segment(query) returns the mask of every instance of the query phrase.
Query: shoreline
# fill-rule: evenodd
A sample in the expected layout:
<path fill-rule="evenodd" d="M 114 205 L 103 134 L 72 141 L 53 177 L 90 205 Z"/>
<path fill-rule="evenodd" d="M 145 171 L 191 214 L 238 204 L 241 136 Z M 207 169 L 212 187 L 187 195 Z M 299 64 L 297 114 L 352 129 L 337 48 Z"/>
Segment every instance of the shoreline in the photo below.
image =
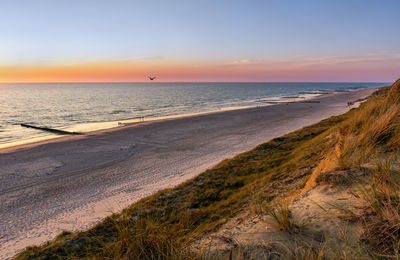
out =
<path fill-rule="evenodd" d="M 375 89 L 378 87 L 364 87 L 366 88 L 348 89 L 342 91 L 336 90 L 314 93 L 300 93 L 296 96 L 267 97 L 254 102 L 258 103 L 257 105 L 243 106 L 237 106 L 223 107 L 217 110 L 202 111 L 198 112 L 152 117 L 147 118 L 143 117 L 143 121 L 137 118 L 98 122 L 82 123 L 65 127 L 59 129 L 63 131 L 72 131 L 81 132 L 83 137 L 87 135 L 96 134 L 112 129 L 117 131 L 122 127 L 132 127 L 130 126 L 146 123 L 151 123 L 164 120 L 171 120 L 183 118 L 192 117 L 237 110 L 250 109 L 269 106 L 280 105 L 288 103 L 300 103 L 314 100 L 323 97 L 340 93 L 345 93 L 363 90 L 366 89 Z M 22 149 L 53 142 L 54 141 L 64 141 L 74 136 L 67 135 L 47 134 L 47 135 L 23 139 L 5 143 L 0 143 L 0 154 L 14 151 L 14 149 Z"/>
<path fill-rule="evenodd" d="M 118 128 L 113 128 L 91 132 L 87 135 L 62 137 L 41 142 L 0 149 L 0 176 L 3 181 L 0 191 L 0 200 L 2 207 L 0 218 L 2 229 L 0 233 L 4 234 L 0 239 L 0 256 L 4 258 L 10 257 L 28 245 L 42 243 L 54 237 L 64 229 L 73 230 L 81 230 L 90 227 L 112 212 L 120 210 L 136 201 L 161 189 L 174 186 L 193 177 L 222 160 L 248 150 L 268 140 L 321 120 L 332 115 L 342 114 L 349 109 L 345 104 L 371 94 L 375 89 L 369 88 L 352 92 L 338 93 L 321 97 L 321 104 L 292 103 L 288 105 L 282 104 L 237 110 L 222 111 L 189 117 L 145 122 Z M 16 219 L 24 212 L 27 219 Z"/>

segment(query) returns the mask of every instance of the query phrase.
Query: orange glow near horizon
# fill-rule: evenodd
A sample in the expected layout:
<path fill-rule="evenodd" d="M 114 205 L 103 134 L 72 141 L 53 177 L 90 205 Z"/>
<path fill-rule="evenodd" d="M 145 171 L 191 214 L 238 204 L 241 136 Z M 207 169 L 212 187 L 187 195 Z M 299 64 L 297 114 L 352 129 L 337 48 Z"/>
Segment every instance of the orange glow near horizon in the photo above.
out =
<path fill-rule="evenodd" d="M 398 76 L 396 68 L 399 64 L 398 60 L 382 60 L 344 59 L 333 57 L 295 61 L 275 61 L 253 60 L 242 60 L 230 62 L 210 62 L 168 61 L 164 60 L 156 61 L 126 62 L 97 62 L 65 65 L 16 65 L 12 66 L 0 65 L 0 83 L 23 82 L 140 82 L 148 81 L 147 76 L 153 75 L 157 76 L 157 82 L 202 82 L 245 81 L 249 82 L 266 81 L 386 81 L 395 80 Z"/>

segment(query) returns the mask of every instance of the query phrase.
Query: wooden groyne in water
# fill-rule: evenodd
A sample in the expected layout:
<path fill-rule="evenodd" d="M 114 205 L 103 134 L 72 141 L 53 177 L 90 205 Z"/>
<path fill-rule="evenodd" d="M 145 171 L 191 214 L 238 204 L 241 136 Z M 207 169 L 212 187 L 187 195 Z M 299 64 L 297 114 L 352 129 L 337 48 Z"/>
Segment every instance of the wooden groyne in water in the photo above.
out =
<path fill-rule="evenodd" d="M 21 123 L 23 124 L 19 124 L 23 127 L 31 128 L 40 130 L 50 132 L 57 134 L 64 135 L 80 135 L 83 133 L 76 132 L 72 132 L 61 130 L 45 127 L 40 127 Z"/>

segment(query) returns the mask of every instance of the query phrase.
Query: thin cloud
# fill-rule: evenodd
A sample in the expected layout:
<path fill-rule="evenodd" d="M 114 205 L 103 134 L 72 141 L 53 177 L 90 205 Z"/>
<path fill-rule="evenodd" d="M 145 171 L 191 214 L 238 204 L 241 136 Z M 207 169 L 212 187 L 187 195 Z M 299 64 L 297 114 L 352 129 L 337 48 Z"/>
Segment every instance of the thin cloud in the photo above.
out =
<path fill-rule="evenodd" d="M 370 63 L 391 62 L 400 63 L 400 53 L 369 53 L 365 55 L 355 56 L 333 55 L 329 56 L 313 57 L 298 56 L 292 59 L 277 59 L 273 60 L 263 59 L 244 59 L 236 60 L 219 65 L 221 66 L 253 66 L 274 67 L 278 67 L 285 66 L 297 68 L 301 67 L 303 68 L 319 66 L 326 66 L 346 64 L 363 64 Z"/>
<path fill-rule="evenodd" d="M 143 61 L 160 60 L 164 60 L 165 58 L 165 56 L 157 55 L 159 56 L 133 56 L 123 57 L 119 57 L 112 59 L 112 61 L 117 62 L 128 62 Z"/>

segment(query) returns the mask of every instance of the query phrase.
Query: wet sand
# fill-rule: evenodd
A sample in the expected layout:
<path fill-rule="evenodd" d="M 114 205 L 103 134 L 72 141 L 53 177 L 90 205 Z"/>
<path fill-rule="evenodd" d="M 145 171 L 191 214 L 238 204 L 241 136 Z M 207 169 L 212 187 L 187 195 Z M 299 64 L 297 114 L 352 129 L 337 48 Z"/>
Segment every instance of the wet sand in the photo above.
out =
<path fill-rule="evenodd" d="M 116 212 L 136 201 L 161 189 L 174 186 L 192 177 L 213 166 L 222 160 L 248 150 L 266 141 L 328 117 L 346 112 L 349 108 L 347 102 L 368 96 L 374 89 L 363 89 L 355 91 L 325 95 L 316 99 L 321 103 L 294 103 L 218 112 L 187 117 L 132 124 L 123 127 L 91 132 L 83 136 L 70 136 L 7 148 L 0 149 L 0 259 L 7 259 L 28 245 L 37 245 L 53 238 L 63 230 L 78 230 L 90 227 L 111 213 Z"/>

